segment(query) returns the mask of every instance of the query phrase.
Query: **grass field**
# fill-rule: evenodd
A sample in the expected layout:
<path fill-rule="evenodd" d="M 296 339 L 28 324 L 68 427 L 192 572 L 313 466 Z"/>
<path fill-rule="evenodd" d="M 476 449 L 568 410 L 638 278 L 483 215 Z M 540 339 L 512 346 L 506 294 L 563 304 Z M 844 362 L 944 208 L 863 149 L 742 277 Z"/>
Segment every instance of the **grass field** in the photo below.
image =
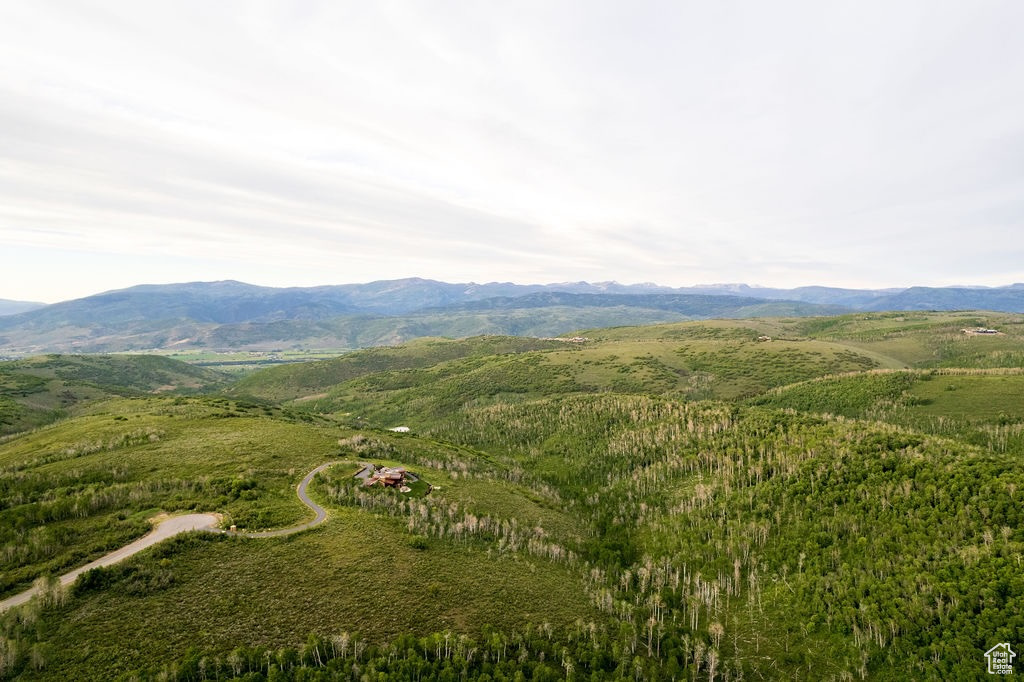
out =
<path fill-rule="evenodd" d="M 314 397 L 338 384 L 381 371 L 430 367 L 445 361 L 473 356 L 482 357 L 515 353 L 561 346 L 559 342 L 513 337 L 477 337 L 456 342 L 450 340 L 422 339 L 400 346 L 367 349 L 329 360 L 271 368 L 240 380 L 230 389 L 232 394 L 251 396 L 278 401 Z"/>
<path fill-rule="evenodd" d="M 4 561 L 0 594 L 27 587 L 40 572 L 57 572 L 73 567 L 121 545 L 146 528 L 145 519 L 157 513 L 190 510 L 222 512 L 230 522 L 251 530 L 290 525 L 309 514 L 291 490 L 306 472 L 334 455 L 339 432 L 266 416 L 261 408 L 245 410 L 230 402 L 195 398 L 144 398 L 107 401 L 91 407 L 92 414 L 53 425 L 9 442 L 0 452 L 0 484 L 4 493 L 0 511 L 0 544 Z"/>
<path fill-rule="evenodd" d="M 947 313 L 878 313 L 867 315 L 852 315 L 811 320 L 804 323 L 804 332 L 816 338 L 842 340 L 847 344 L 893 358 L 910 367 L 957 367 L 986 368 L 1019 366 L 1024 362 L 1021 347 L 1024 336 L 1024 317 L 1011 314 L 966 311 Z M 1001 332 L 993 336 L 967 335 L 962 330 L 977 327 L 996 328 Z"/>
<path fill-rule="evenodd" d="M 192 647 L 229 652 L 240 642 L 276 647 L 300 645 L 308 632 L 325 636 L 356 632 L 380 642 L 405 632 L 420 635 L 442 630 L 473 631 L 485 624 L 507 629 L 531 622 L 564 625 L 590 612 L 576 575 L 562 566 L 534 558 L 489 556 L 486 549 L 432 541 L 424 550 L 411 547 L 397 521 L 337 508 L 325 526 L 288 539 L 227 540 L 214 536 L 168 542 L 132 563 L 141 572 L 170 574 L 165 587 L 123 594 L 132 577 L 116 580 L 107 589 L 76 595 L 66 606 L 47 614 L 48 636 L 43 640 L 52 656 L 41 679 L 91 679 L 80 671 L 101 670 L 112 677 L 141 669 L 160 670 L 153 662 L 172 660 Z"/>
<path fill-rule="evenodd" d="M 995 452 L 1024 454 L 1024 376 L 1020 369 L 1004 368 L 988 370 L 947 369 L 868 373 L 815 380 L 782 388 L 750 400 L 755 404 L 810 412 L 834 414 L 888 423 L 923 432 L 957 439 Z"/>
<path fill-rule="evenodd" d="M 937 374 L 930 376 L 929 380 L 916 382 L 909 394 L 914 397 L 914 411 L 922 416 L 937 417 L 969 418 L 977 420 L 988 420 L 1004 417 L 1010 420 L 1024 420 L 1024 373 L 1004 373 L 996 371 L 991 373 L 967 373 Z"/>
<path fill-rule="evenodd" d="M 326 526 L 286 539 L 244 540 L 202 535 L 164 543 L 125 564 L 101 571 L 34 630 L 32 647 L 46 662 L 44 678 L 90 679 L 82 670 L 104 670 L 113 675 L 146 669 L 150 662 L 172 660 L 194 646 L 230 651 L 240 639 L 263 646 L 299 646 L 307 634 L 362 633 L 377 643 L 401 633 L 475 632 L 486 626 L 509 629 L 548 622 L 560 628 L 580 617 L 600 617 L 587 603 L 584 575 L 572 565 L 547 558 L 492 535 L 464 535 L 442 519 L 412 530 L 399 511 L 379 505 L 421 500 L 444 517 L 457 508 L 470 519 L 493 519 L 509 528 L 544 529 L 549 538 L 576 537 L 576 522 L 527 485 L 500 481 L 501 472 L 487 456 L 402 434 L 380 433 L 369 438 L 335 426 L 319 425 L 227 400 L 182 397 L 117 400 L 96 404 L 90 414 L 48 427 L 11 442 L 0 453 L 7 506 L 0 513 L 11 566 L 4 568 L 5 595 L 27 586 L 41 573 L 59 573 L 146 532 L 146 519 L 158 513 L 190 509 L 222 512 L 226 522 L 251 530 L 296 524 L 310 514 L 293 493 L 296 481 L 317 463 L 350 456 L 313 484 L 311 493 L 332 509 Z M 422 478 L 419 494 L 375 489 L 377 511 L 333 503 L 326 486 L 351 481 L 360 460 L 408 467 Z M 18 556 L 14 548 L 26 540 L 39 551 L 31 557 Z M 44 535 L 26 525 L 47 518 Z"/>

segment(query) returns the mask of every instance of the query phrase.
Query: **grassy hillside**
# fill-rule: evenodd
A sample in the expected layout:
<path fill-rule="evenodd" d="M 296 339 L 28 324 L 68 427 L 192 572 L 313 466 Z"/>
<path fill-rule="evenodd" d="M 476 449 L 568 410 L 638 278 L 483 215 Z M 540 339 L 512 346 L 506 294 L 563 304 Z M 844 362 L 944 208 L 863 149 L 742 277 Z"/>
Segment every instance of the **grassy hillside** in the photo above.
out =
<path fill-rule="evenodd" d="M 401 528 L 393 520 L 339 509 L 328 526 L 291 541 L 222 540 L 214 536 L 176 542 L 133 563 L 138 572 L 131 575 L 116 574 L 105 589 L 78 594 L 63 607 L 45 615 L 55 623 L 43 646 L 53 653 L 42 678 L 88 679 L 81 671 L 102 670 L 113 676 L 146 669 L 155 673 L 193 646 L 218 651 L 226 665 L 239 643 L 268 647 L 271 651 L 303 645 L 309 632 L 327 637 L 361 633 L 378 641 L 410 632 L 422 636 L 434 631 L 479 629 L 484 623 L 509 630 L 532 618 L 562 626 L 591 611 L 579 589 L 580 578 L 550 562 L 491 557 L 479 548 L 439 542 L 422 549 L 412 546 Z M 109 593 L 131 587 L 139 574 L 169 572 L 168 586 L 145 586 L 113 600 Z M 128 638 L 132 643 L 131 649 L 115 644 Z"/>
<path fill-rule="evenodd" d="M 421 339 L 401 346 L 364 349 L 329 360 L 269 368 L 239 380 L 227 392 L 233 395 L 245 395 L 274 400 L 310 399 L 336 385 L 377 372 L 430 367 L 445 361 L 473 356 L 482 357 L 561 347 L 563 343 L 529 338 L 503 337 L 476 337 L 456 342 L 443 339 Z"/>
<path fill-rule="evenodd" d="M 561 512 L 548 495 L 511 480 L 488 458 L 427 441 L 383 435 L 370 438 L 284 410 L 220 399 L 178 397 L 117 400 L 95 405 L 90 414 L 17 437 L 0 447 L 2 596 L 10 595 L 42 576 L 77 566 L 146 532 L 147 520 L 160 513 L 190 510 L 216 511 L 241 528 L 260 529 L 293 525 L 309 514 L 294 495 L 295 481 L 319 462 L 343 459 L 312 492 L 332 507 L 332 520 L 317 530 L 289 538 L 250 540 L 203 536 L 166 543 L 118 567 L 103 569 L 53 610 L 1 617 L 5 635 L 21 653 L 0 650 L 0 674 L 14 664 L 24 679 L 34 679 L 32 655 L 45 662 L 38 673 L 43 678 L 90 679 L 90 671 L 105 670 L 111 677 L 170 661 L 192 646 L 210 646 L 229 653 L 239 641 L 273 647 L 301 644 L 309 633 L 365 632 L 377 641 L 407 632 L 476 631 L 488 624 L 508 630 L 533 622 L 564 627 L 578 618 L 601 619 L 586 598 L 584 575 L 576 566 L 551 558 L 556 538 L 578 538 L 577 521 Z M 396 510 L 343 500 L 341 489 L 366 459 L 409 466 L 436 488 L 424 502 L 444 519 L 457 508 L 510 530 L 507 535 L 449 535 L 443 526 L 412 528 Z M 542 551 L 529 542 L 539 533 L 550 534 Z"/>
<path fill-rule="evenodd" d="M 409 436 L 356 434 L 342 437 L 341 456 L 404 463 L 437 482 L 439 496 L 406 501 L 392 494 L 364 492 L 341 466 L 322 479 L 316 491 L 332 508 L 333 520 L 321 529 L 289 540 L 262 542 L 205 538 L 169 543 L 42 613 L 43 635 L 13 630 L 48 658 L 45 673 L 69 676 L 103 664 L 116 672 L 147 671 L 151 675 L 201 661 L 211 676 L 258 669 L 292 679 L 297 666 L 369 666 L 401 680 L 402 663 L 467 675 L 542 668 L 551 655 L 584 677 L 659 679 L 663 677 L 827 679 L 972 679 L 981 675 L 978 655 L 995 641 L 1016 641 L 1024 631 L 1024 620 L 1011 605 L 1024 596 L 1016 558 L 1024 547 L 1015 495 L 1024 483 L 1020 459 L 892 428 L 713 403 L 683 403 L 638 396 L 579 396 L 460 410 L 427 434 L 456 448 Z M 469 635 L 458 656 L 435 652 L 432 632 Z M 342 654 L 339 644 L 357 632 L 374 649 Z M 491 631 L 514 652 L 502 666 L 484 633 Z M 131 650 L 115 644 L 131 632 Z"/>
<path fill-rule="evenodd" d="M 310 488 L 331 515 L 323 527 L 286 538 L 249 540 L 201 534 L 164 543 L 122 565 L 91 574 L 77 589 L 0 617 L 0 677 L 86 679 L 98 669 L 115 679 L 620 679 L 965 680 L 985 677 L 983 652 L 996 643 L 1024 641 L 1020 560 L 1024 547 L 1019 495 L 1024 486 L 1024 369 L 1014 364 L 1024 344 L 1016 317 L 973 313 L 878 313 L 829 318 L 708 321 L 585 331 L 586 342 L 484 337 L 460 341 L 431 340 L 257 372 L 234 384 L 231 397 L 142 396 L 91 403 L 79 416 L 0 442 L 0 571 L 3 595 L 143 534 L 148 519 L 161 512 L 205 509 L 247 528 L 281 527 L 307 518 L 293 485 L 313 465 L 338 459 Z M 363 462 L 405 466 L 423 479 L 412 493 L 366 488 L 352 476 Z M 964 335 L 972 327 L 996 328 L 999 335 Z M 398 424 L 413 426 L 412 434 L 380 430 Z"/>
<path fill-rule="evenodd" d="M 124 355 L 104 356 L 48 355 L 14 361 L 0 362 L 0 436 L 51 422 L 74 413 L 91 401 L 112 396 L 125 396 L 164 392 L 192 393 L 217 387 L 227 382 L 227 375 L 163 357 Z"/>
<path fill-rule="evenodd" d="M 609 392 L 664 395 L 698 399 L 732 399 L 755 395 L 771 388 L 818 376 L 890 366 L 897 362 L 873 352 L 839 343 L 809 339 L 758 341 L 759 329 L 755 324 L 684 323 L 672 325 L 592 331 L 584 343 L 476 339 L 412 344 L 407 347 L 356 352 L 331 361 L 300 366 L 284 366 L 254 373 L 231 388 L 234 394 L 297 400 L 294 406 L 317 413 L 335 413 L 383 427 L 407 422 L 420 428 L 466 403 L 484 404 L 576 392 L 591 393 Z M 495 342 L 520 352 L 493 354 Z"/>
<path fill-rule="evenodd" d="M 171 512 L 192 509 L 218 511 L 242 527 L 261 528 L 283 525 L 303 517 L 305 510 L 288 487 L 310 468 L 328 458 L 337 437 L 289 419 L 279 410 L 197 398 L 144 398 L 109 401 L 92 406 L 88 414 L 11 439 L 0 450 L 0 497 L 1 595 L 26 587 L 39 575 L 77 566 L 127 542 L 147 527 L 146 519 L 161 511 Z"/>
<path fill-rule="evenodd" d="M 860 349 L 872 351 L 895 359 L 911 367 L 965 367 L 976 368 L 1015 367 L 1024 365 L 1024 317 L 1010 314 L 967 311 L 950 313 L 902 312 L 847 315 L 829 318 L 809 319 L 795 326 L 807 335 L 820 340 L 837 340 Z M 968 335 L 963 330 L 979 327 L 994 328 L 1000 333 L 993 335 Z"/>
<path fill-rule="evenodd" d="M 1018 368 L 993 370 L 952 369 L 872 373 L 815 380 L 771 391 L 750 401 L 759 405 L 818 413 L 826 413 L 884 422 L 933 434 L 953 437 L 995 452 L 1024 455 L 1024 373 Z"/>

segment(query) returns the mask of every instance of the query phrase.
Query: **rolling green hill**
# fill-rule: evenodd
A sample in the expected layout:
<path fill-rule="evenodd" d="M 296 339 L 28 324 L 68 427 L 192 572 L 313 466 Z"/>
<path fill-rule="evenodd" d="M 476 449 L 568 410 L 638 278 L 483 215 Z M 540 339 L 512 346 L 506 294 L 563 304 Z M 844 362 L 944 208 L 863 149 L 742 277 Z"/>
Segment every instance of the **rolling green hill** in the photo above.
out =
<path fill-rule="evenodd" d="M 608 611 L 613 614 L 622 600 L 639 607 L 630 611 L 634 632 L 670 647 L 674 629 L 680 659 L 686 658 L 704 635 L 724 671 L 790 679 L 841 679 L 851 676 L 879 679 L 969 679 L 981 676 L 977 660 L 989 640 L 1020 637 L 1024 621 L 1003 598 L 1024 593 L 1014 558 L 1021 548 L 1020 512 L 1014 501 L 1024 469 L 1019 457 L 998 455 L 951 441 L 871 425 L 709 404 L 688 405 L 640 397 L 592 396 L 462 411 L 429 434 L 505 455 L 559 490 L 569 507 L 591 522 L 595 539 L 586 551 L 592 562 L 605 566 Z M 985 513 L 964 513 L 984 506 Z"/>
<path fill-rule="evenodd" d="M 274 400 L 308 399 L 341 383 L 377 372 L 430 367 L 442 362 L 473 356 L 482 357 L 518 353 L 542 349 L 558 348 L 565 345 L 557 341 L 527 338 L 485 336 L 471 338 L 456 342 L 444 339 L 420 339 L 398 347 L 373 348 L 347 354 L 334 359 L 270 368 L 241 379 L 228 390 L 230 394 L 245 395 Z"/>
<path fill-rule="evenodd" d="M 796 327 L 810 337 L 822 340 L 836 340 L 851 346 L 890 357 L 909 367 L 965 367 L 976 368 L 1015 367 L 1024 365 L 1024 316 L 978 311 L 964 311 L 951 313 L 897 312 L 849 315 L 810 319 L 796 323 Z M 963 329 L 996 328 L 999 333 L 992 335 L 966 335 Z"/>
<path fill-rule="evenodd" d="M 813 413 L 831 414 L 882 422 L 937 435 L 952 437 L 997 452 L 1024 455 L 1024 368 L 987 370 L 947 369 L 869 373 L 819 379 L 781 388 L 750 400 L 754 404 Z"/>
<path fill-rule="evenodd" d="M 411 530 L 401 517 L 360 512 L 359 506 L 335 502 L 330 524 L 290 538 L 249 540 L 210 535 L 171 541 L 120 567 L 102 570 L 54 612 L 34 612 L 30 631 L 19 618 L 0 618 L 5 632 L 24 657 L 0 649 L 1 674 L 17 659 L 25 663 L 23 677 L 86 679 L 100 669 L 109 678 L 173 660 L 192 645 L 204 644 L 230 651 L 240 642 L 277 647 L 303 642 L 309 633 L 365 632 L 378 639 L 412 631 L 476 631 L 488 624 L 508 630 L 532 622 L 565 626 L 578 618 L 601 618 L 587 602 L 583 572 L 526 546 L 543 524 L 567 538 L 576 537 L 576 521 L 555 507 L 549 496 L 507 480 L 489 459 L 426 441 L 378 436 L 372 441 L 327 423 L 316 423 L 277 409 L 221 399 L 148 397 L 100 402 L 87 414 L 11 440 L 0 449 L 2 585 L 2 597 L 30 584 L 36 576 L 79 565 L 143 532 L 147 517 L 182 510 L 215 510 L 240 528 L 257 529 L 295 524 L 307 513 L 294 496 L 294 482 L 317 463 L 342 458 L 329 480 L 333 486 L 350 480 L 361 459 L 404 463 L 437 488 L 425 502 L 444 518 L 457 507 L 510 529 L 503 542 L 473 535 L 452 540 L 428 528 Z M 31 650 L 47 662 L 36 674 L 28 657 Z M 314 494 L 331 501 L 336 494 L 322 482 Z M 458 476 L 472 468 L 474 477 Z"/>
<path fill-rule="evenodd" d="M 1024 484 L 1023 330 L 1015 315 L 971 313 L 862 313 L 837 317 L 702 321 L 579 331 L 585 341 L 499 337 L 424 341 L 258 371 L 233 384 L 225 397 L 137 394 L 82 404 L 72 418 L 0 441 L 0 597 L 79 564 L 143 533 L 152 516 L 189 510 L 217 512 L 241 528 L 280 528 L 309 515 L 293 492 L 297 480 L 318 463 L 337 461 L 310 488 L 330 516 L 321 527 L 284 538 L 240 538 L 198 533 L 165 542 L 117 566 L 97 571 L 66 595 L 58 592 L 0 616 L 0 678 L 89 680 L 99 669 L 109 679 L 623 679 L 962 680 L 985 678 L 984 652 L 998 642 L 1024 642 L 1023 580 L 1024 522 L 1018 499 Z M 412 493 L 365 487 L 353 475 L 365 462 L 405 467 L 422 478 Z M 978 326 L 997 330 L 993 335 L 965 334 Z M 158 388 L 138 377 L 137 390 Z M 387 432 L 402 423 L 411 433 Z"/>
<path fill-rule="evenodd" d="M 440 363 L 428 368 L 381 371 L 340 383 L 321 396 L 307 398 L 302 407 L 314 412 L 353 414 L 382 427 L 397 421 L 421 427 L 440 416 L 467 403 L 479 404 L 514 401 L 555 394 L 608 392 L 669 395 L 693 399 L 741 397 L 810 377 L 877 367 L 879 363 L 872 357 L 834 344 L 813 341 L 760 343 L 753 340 L 717 340 L 698 339 L 685 341 L 613 341 L 563 345 L 558 349 L 529 352 L 511 356 L 459 359 Z"/>
<path fill-rule="evenodd" d="M 837 340 L 819 340 L 800 333 L 800 319 L 700 322 L 582 331 L 584 342 L 542 341 L 492 337 L 463 340 L 435 340 L 394 348 L 357 351 L 332 360 L 279 367 L 257 372 L 236 383 L 229 392 L 267 399 L 296 401 L 294 406 L 314 412 L 354 415 L 382 427 L 405 421 L 420 427 L 468 402 L 476 404 L 525 399 L 572 392 L 594 393 L 607 392 L 666 395 L 694 399 L 734 399 L 759 394 L 767 389 L 823 375 L 903 365 L 896 359 Z M 757 341 L 768 332 L 786 334 L 785 338 Z"/>
<path fill-rule="evenodd" d="M 122 355 L 114 356 L 49 355 L 14 361 L 0 362 L 0 436 L 44 424 L 75 413 L 85 404 L 108 396 L 126 396 L 160 392 L 197 392 L 223 385 L 229 379 L 223 374 L 163 357 Z"/>

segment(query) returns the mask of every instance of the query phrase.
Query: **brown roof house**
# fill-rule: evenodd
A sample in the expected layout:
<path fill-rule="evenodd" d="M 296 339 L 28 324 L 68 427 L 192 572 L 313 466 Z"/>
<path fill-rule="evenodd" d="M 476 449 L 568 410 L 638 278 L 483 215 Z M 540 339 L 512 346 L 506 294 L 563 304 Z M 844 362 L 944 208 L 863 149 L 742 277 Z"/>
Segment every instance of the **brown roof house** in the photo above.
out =
<path fill-rule="evenodd" d="M 398 467 L 392 468 L 386 467 L 382 467 L 366 479 L 364 485 L 371 486 L 379 484 L 385 487 L 401 487 L 405 484 L 407 472 L 403 467 Z"/>

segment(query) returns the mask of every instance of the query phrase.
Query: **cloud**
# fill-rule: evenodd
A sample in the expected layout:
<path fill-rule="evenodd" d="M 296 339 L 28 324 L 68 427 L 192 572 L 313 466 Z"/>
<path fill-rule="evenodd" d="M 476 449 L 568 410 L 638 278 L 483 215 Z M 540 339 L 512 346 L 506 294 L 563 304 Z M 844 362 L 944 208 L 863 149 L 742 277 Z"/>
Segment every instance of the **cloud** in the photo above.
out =
<path fill-rule="evenodd" d="M 297 274 L 334 282 L 339 260 L 352 280 L 413 275 L 466 279 L 661 281 L 667 284 L 736 280 L 782 285 L 834 282 L 877 286 L 1024 277 L 1004 256 L 1021 252 L 1020 152 L 1024 146 L 1024 49 L 1015 35 L 1024 7 L 1003 2 L 921 2 L 838 5 L 815 3 L 432 3 L 177 3 L 167 6 L 121 2 L 8 4 L 0 10 L 0 60 L 18 67 L 0 71 L 0 235 L 40 255 L 48 249 L 100 254 L 177 262 L 189 273 L 205 263 L 213 280 L 230 271 L 262 274 L 264 283 L 289 284 Z M 0 279 L 0 296 L 19 297 L 11 288 L 32 283 Z M 89 286 L 84 267 L 67 288 Z"/>

